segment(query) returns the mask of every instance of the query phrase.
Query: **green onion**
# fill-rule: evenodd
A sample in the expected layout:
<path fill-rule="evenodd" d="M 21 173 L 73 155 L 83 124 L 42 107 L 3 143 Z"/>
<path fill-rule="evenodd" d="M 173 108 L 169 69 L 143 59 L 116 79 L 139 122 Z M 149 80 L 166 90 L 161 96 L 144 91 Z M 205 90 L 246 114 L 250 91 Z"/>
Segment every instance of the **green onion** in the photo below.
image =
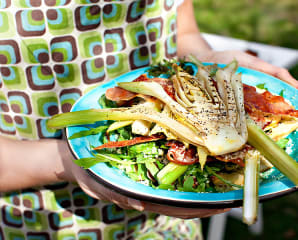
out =
<path fill-rule="evenodd" d="M 85 130 L 78 132 L 74 133 L 73 135 L 68 138 L 69 140 L 77 138 L 85 137 L 90 135 L 94 135 L 104 132 L 109 127 L 105 126 L 99 126 L 99 127 L 88 129 L 90 130 Z"/>
<path fill-rule="evenodd" d="M 155 176 L 159 171 L 158 167 L 153 163 L 155 162 L 147 162 L 146 160 L 145 165 L 146 167 L 153 176 Z"/>
<path fill-rule="evenodd" d="M 171 162 L 170 162 L 160 171 L 158 172 L 157 177 L 159 184 L 166 185 L 171 184 L 177 180 L 182 174 L 184 174 L 188 167 L 188 165 L 181 165 Z"/>
<path fill-rule="evenodd" d="M 134 122 L 132 121 L 117 121 L 113 123 L 108 127 L 107 132 L 108 133 L 124 127 L 132 124 Z"/>
<path fill-rule="evenodd" d="M 248 137 L 248 143 L 254 147 L 270 162 L 282 173 L 288 178 L 297 186 L 298 184 L 298 163 L 293 159 L 282 149 L 268 136 L 250 119 L 247 119 Z"/>
<path fill-rule="evenodd" d="M 202 145 L 203 141 L 201 137 L 189 127 L 169 117 L 150 108 L 144 107 L 134 107 L 130 108 L 121 108 L 99 109 L 93 109 L 71 112 L 63 113 L 55 115 L 47 121 L 47 127 L 55 129 L 61 129 L 70 126 L 76 125 L 89 124 L 94 123 L 98 121 L 109 120 L 119 120 L 117 121 L 126 120 L 136 120 L 141 119 L 146 120 L 157 123 L 162 127 L 169 129 L 172 133 L 178 137 L 183 141 L 190 143 L 194 145 Z"/>
<path fill-rule="evenodd" d="M 276 140 L 276 143 L 280 148 L 285 149 L 289 141 L 289 139 L 283 138 L 281 140 L 280 138 L 277 142 Z"/>
<path fill-rule="evenodd" d="M 259 167 L 260 153 L 257 151 L 252 150 L 248 152 L 245 159 L 244 180 L 244 189 L 243 212 L 243 222 L 249 225 L 253 224 L 255 223 L 257 219 L 258 205 L 258 188 L 259 184 L 258 180 L 259 172 Z"/>

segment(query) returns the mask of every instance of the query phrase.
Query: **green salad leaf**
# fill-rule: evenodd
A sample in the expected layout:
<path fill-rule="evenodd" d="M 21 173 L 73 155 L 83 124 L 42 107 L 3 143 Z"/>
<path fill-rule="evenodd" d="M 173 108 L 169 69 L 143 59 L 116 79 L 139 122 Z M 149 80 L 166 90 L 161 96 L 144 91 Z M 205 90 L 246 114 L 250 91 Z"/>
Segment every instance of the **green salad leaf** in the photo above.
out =
<path fill-rule="evenodd" d="M 282 138 L 284 139 L 281 139 L 277 141 L 276 142 L 276 143 L 280 148 L 285 149 L 287 145 L 287 144 L 289 141 L 290 140 L 286 138 Z"/>
<path fill-rule="evenodd" d="M 168 59 L 163 59 L 163 61 L 158 63 L 159 64 L 152 64 L 148 70 L 147 71 L 151 77 L 159 77 L 163 75 L 170 77 L 176 73 L 176 71 L 172 68 L 173 64 L 179 64 L 179 65 L 183 70 L 192 75 L 194 74 L 194 72 L 193 68 L 189 63 L 189 62 L 184 59 L 180 59 L 178 60 L 174 58 L 172 59 L 166 60 Z"/>
<path fill-rule="evenodd" d="M 103 162 L 107 162 L 107 160 L 101 160 L 97 158 L 93 157 L 88 157 L 90 158 L 82 158 L 75 160 L 74 159 L 74 163 L 81 167 L 85 169 L 87 169 L 97 164 L 98 163 Z"/>
<path fill-rule="evenodd" d="M 94 128 L 90 128 L 89 130 L 85 130 L 78 132 L 75 133 L 69 137 L 69 140 L 73 139 L 87 136 L 91 135 L 95 135 L 100 133 L 104 133 L 107 130 L 108 126 L 101 126 Z"/>
<path fill-rule="evenodd" d="M 260 83 L 262 84 L 257 84 L 256 87 L 260 89 L 267 90 L 268 92 L 268 88 L 265 87 L 266 84 L 264 83 Z"/>
<path fill-rule="evenodd" d="M 183 188 L 184 190 L 189 192 L 193 192 L 194 188 L 193 189 L 194 182 L 194 178 L 191 176 L 187 176 L 185 179 L 184 183 L 183 184 Z"/>
<path fill-rule="evenodd" d="M 114 101 L 109 100 L 107 99 L 105 94 L 103 94 L 98 100 L 99 105 L 101 105 L 103 109 L 104 108 L 114 108 L 118 107 L 116 102 Z"/>
<path fill-rule="evenodd" d="M 284 91 L 286 90 L 282 89 L 279 94 L 281 97 L 284 97 Z"/>

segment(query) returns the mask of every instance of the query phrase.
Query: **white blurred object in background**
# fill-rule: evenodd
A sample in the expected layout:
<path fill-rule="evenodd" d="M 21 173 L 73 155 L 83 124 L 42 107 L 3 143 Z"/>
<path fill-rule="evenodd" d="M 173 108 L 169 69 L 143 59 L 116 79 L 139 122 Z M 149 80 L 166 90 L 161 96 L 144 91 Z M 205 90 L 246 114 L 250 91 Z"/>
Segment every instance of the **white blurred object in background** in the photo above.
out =
<path fill-rule="evenodd" d="M 204 38 L 214 50 L 218 51 L 229 50 L 236 50 L 245 51 L 249 50 L 256 53 L 258 57 L 267 62 L 273 65 L 289 69 L 291 67 L 295 65 L 298 61 L 298 50 L 281 47 L 268 45 L 254 42 L 251 42 L 243 40 L 212 34 L 202 33 Z"/>

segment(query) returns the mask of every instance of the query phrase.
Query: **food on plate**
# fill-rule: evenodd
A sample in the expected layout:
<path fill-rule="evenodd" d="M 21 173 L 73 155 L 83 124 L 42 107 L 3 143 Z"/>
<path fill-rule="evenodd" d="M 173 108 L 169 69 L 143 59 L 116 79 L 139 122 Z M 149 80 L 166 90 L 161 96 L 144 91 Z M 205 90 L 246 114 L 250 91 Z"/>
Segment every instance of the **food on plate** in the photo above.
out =
<path fill-rule="evenodd" d="M 287 135 L 296 130 L 298 126 L 298 111 L 281 96 L 274 95 L 267 91 L 241 83 L 241 73 L 236 73 L 237 64 L 235 60 L 222 69 L 217 64 L 204 66 L 196 61 L 188 62 L 181 60 L 169 60 L 149 68 L 147 74 L 142 74 L 131 82 L 122 82 L 112 88 L 107 89 L 104 95 L 99 97 L 99 103 L 102 109 L 93 109 L 55 115 L 48 123 L 48 127 L 61 128 L 71 125 L 98 123 L 98 127 L 83 131 L 69 138 L 81 137 L 96 134 L 102 144 L 98 146 L 90 146 L 94 157 L 74 160 L 79 165 L 87 169 L 97 163 L 105 162 L 124 171 L 126 175 L 132 179 L 156 188 L 184 191 L 203 192 L 223 192 L 243 188 L 246 173 L 251 171 L 245 168 L 247 162 L 251 159 L 258 159 L 254 166 L 260 162 L 260 171 L 266 171 L 274 165 L 293 181 L 297 185 L 297 163 L 292 159 L 271 140 L 284 143 Z M 264 148 L 263 144 L 272 148 L 275 156 L 270 156 L 270 150 Z"/>

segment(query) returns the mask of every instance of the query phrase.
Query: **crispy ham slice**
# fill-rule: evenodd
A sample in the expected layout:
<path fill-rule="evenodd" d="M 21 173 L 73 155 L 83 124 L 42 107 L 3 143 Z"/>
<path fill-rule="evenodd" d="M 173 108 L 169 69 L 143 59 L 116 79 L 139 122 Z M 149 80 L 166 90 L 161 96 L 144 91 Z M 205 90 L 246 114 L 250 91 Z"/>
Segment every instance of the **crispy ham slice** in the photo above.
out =
<path fill-rule="evenodd" d="M 124 89 L 120 87 L 114 87 L 106 90 L 106 98 L 112 101 L 120 102 L 123 101 L 127 101 L 131 100 L 136 97 L 139 97 L 144 98 L 147 100 L 151 97 L 129 91 Z M 175 95 L 172 81 L 168 79 L 164 78 L 149 78 L 144 74 L 142 75 L 141 75 L 132 82 L 154 82 L 159 83 L 170 97 L 174 99 L 174 95 Z"/>
<path fill-rule="evenodd" d="M 260 111 L 264 113 L 269 113 L 277 115 L 289 115 L 294 117 L 298 117 L 298 110 L 295 110 L 293 106 L 286 102 L 284 98 L 281 96 L 274 95 L 269 92 L 270 91 L 265 91 L 262 93 L 258 93 L 255 87 L 244 84 L 243 85 L 244 95 L 245 109 L 249 114 L 253 114 L 253 110 L 255 109 Z"/>
<path fill-rule="evenodd" d="M 106 148 L 119 148 L 133 145 L 152 141 L 156 141 L 164 138 L 164 136 L 162 135 L 154 135 L 150 136 L 146 136 L 136 137 L 130 140 L 116 141 L 111 141 L 99 146 L 94 148 L 94 150 L 98 150 Z"/>
<path fill-rule="evenodd" d="M 187 147 L 182 143 L 178 141 L 170 141 L 165 145 L 170 147 L 167 153 L 167 159 L 172 162 L 183 165 L 189 165 L 194 164 L 194 163 L 199 161 L 199 159 L 196 154 L 196 148 L 190 145 L 189 148 L 185 148 Z"/>
<path fill-rule="evenodd" d="M 189 145 L 191 146 L 188 148 L 182 143 L 178 141 L 170 141 L 165 145 L 170 147 L 167 154 L 167 159 L 172 162 L 183 165 L 190 165 L 195 163 L 199 161 L 196 150 L 193 146 Z M 244 159 L 248 150 L 252 149 L 251 145 L 246 144 L 244 148 L 238 151 L 231 153 L 216 156 L 210 157 L 208 157 L 208 162 L 216 160 L 224 162 L 230 162 L 239 165 L 240 167 L 244 167 L 245 165 Z"/>
<path fill-rule="evenodd" d="M 138 94 L 130 91 L 128 91 L 122 88 L 116 86 L 116 87 L 111 88 L 107 89 L 105 94 L 107 99 L 118 102 L 119 101 L 128 101 L 138 96 Z"/>

